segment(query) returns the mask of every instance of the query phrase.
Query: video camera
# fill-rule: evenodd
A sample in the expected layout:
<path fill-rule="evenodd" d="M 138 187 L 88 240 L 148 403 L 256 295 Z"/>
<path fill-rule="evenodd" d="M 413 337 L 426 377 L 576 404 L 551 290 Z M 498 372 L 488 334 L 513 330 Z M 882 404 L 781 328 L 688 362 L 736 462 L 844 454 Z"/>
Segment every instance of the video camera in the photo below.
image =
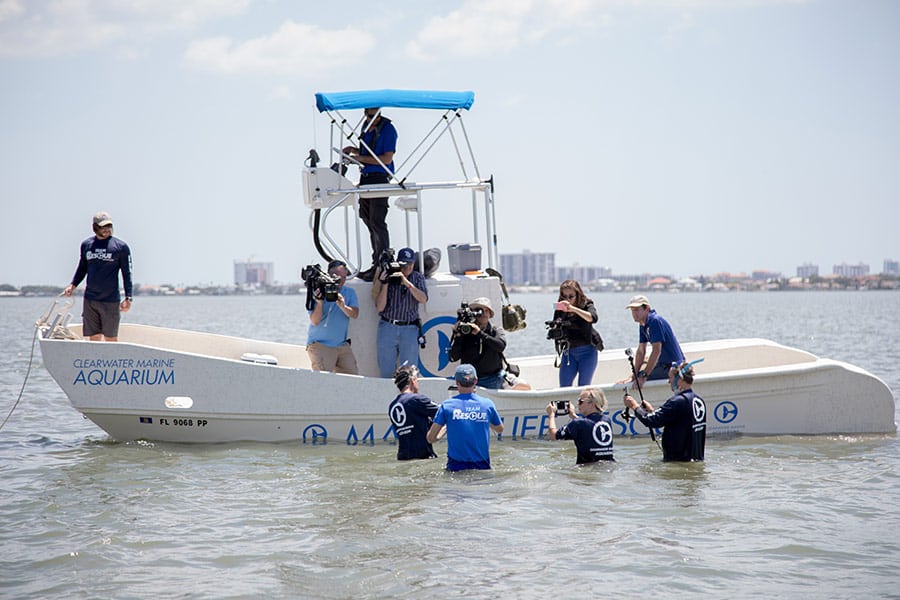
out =
<path fill-rule="evenodd" d="M 565 339 L 567 337 L 566 330 L 571 325 L 568 321 L 561 318 L 556 318 L 551 321 L 546 321 L 545 324 L 548 330 L 547 333 L 547 339 L 558 341 Z"/>
<path fill-rule="evenodd" d="M 381 269 L 382 273 L 386 274 L 387 282 L 391 285 L 396 285 L 401 283 L 401 278 L 394 276 L 401 272 L 403 265 L 395 260 L 394 250 L 391 248 L 385 248 L 382 252 L 378 260 L 378 265 Z"/>
<path fill-rule="evenodd" d="M 482 316 L 484 311 L 480 308 L 470 308 L 468 304 L 463 302 L 457 312 L 457 330 L 460 334 L 467 335 L 472 332 L 472 325 L 478 317 Z"/>
<path fill-rule="evenodd" d="M 340 277 L 336 275 L 332 275 L 324 272 L 318 264 L 313 265 L 308 265 L 301 270 L 301 277 L 306 285 L 307 290 L 306 309 L 312 311 L 315 307 L 316 293 L 318 293 L 318 297 L 331 302 L 336 302 L 340 289 Z"/>

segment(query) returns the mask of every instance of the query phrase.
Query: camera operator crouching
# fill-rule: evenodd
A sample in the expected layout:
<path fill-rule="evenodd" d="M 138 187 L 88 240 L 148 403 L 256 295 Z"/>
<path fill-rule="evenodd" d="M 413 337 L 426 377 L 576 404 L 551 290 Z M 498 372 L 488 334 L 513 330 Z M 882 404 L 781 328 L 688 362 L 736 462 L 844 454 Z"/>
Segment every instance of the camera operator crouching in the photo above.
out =
<path fill-rule="evenodd" d="M 495 327 L 490 321 L 494 314 L 490 299 L 482 297 L 467 304 L 463 303 L 457 313 L 457 321 L 454 325 L 449 353 L 450 360 L 473 365 L 477 372 L 478 386 L 490 389 L 530 389 L 529 385 L 505 369 L 504 353 L 506 346 L 505 334 L 502 329 Z"/>

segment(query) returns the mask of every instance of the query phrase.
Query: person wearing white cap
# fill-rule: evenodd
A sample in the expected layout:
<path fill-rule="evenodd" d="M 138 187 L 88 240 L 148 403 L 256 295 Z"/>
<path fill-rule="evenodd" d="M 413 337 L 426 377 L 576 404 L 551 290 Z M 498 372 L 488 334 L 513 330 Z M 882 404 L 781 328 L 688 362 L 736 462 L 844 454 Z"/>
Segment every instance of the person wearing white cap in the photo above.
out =
<path fill-rule="evenodd" d="M 478 380 L 474 366 L 467 364 L 461 364 L 457 368 L 454 375 L 459 394 L 441 403 L 427 436 L 428 442 L 433 444 L 438 440 L 445 429 L 448 444 L 446 469 L 450 471 L 491 468 L 489 448 L 491 432 L 502 433 L 504 428 L 503 423 L 492 400 L 476 395 L 474 390 Z"/>
<path fill-rule="evenodd" d="M 92 226 L 94 235 L 84 240 L 80 245 L 79 261 L 71 282 L 64 290 L 65 296 L 71 296 L 74 290 L 86 277 L 87 281 L 84 296 L 82 323 L 83 335 L 93 341 L 117 341 L 120 321 L 120 313 L 130 310 L 132 303 L 132 261 L 130 247 L 122 240 L 112 236 L 113 223 L 109 213 L 101 211 L 93 216 Z M 121 299 L 119 291 L 119 272 L 121 272 L 125 298 Z"/>
<path fill-rule="evenodd" d="M 653 310 L 648 299 L 645 295 L 634 295 L 626 307 L 631 310 L 633 320 L 639 324 L 639 344 L 635 353 L 634 366 L 637 371 L 638 380 L 637 384 L 641 386 L 648 380 L 668 379 L 670 365 L 674 363 L 681 364 L 684 360 L 684 355 L 677 339 L 669 323 Z M 645 365 L 646 348 L 649 343 L 651 351 Z M 633 376 L 618 383 L 624 383 L 635 382 Z"/>
<path fill-rule="evenodd" d="M 494 314 L 490 298 L 480 297 L 463 306 L 458 312 L 458 319 L 453 328 L 449 353 L 449 361 L 460 361 L 474 366 L 477 373 L 479 386 L 490 389 L 501 389 L 504 385 L 503 353 L 507 344 L 503 330 L 494 326 L 490 321 Z"/>

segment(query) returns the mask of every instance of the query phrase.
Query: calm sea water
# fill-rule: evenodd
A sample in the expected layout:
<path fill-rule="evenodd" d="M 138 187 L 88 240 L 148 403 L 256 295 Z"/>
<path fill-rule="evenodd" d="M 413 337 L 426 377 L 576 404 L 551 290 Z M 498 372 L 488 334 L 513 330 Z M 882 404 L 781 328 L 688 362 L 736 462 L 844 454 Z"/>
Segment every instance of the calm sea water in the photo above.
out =
<path fill-rule="evenodd" d="M 0 435 L 0 596 L 11 598 L 250 598 L 494 597 L 682 596 L 694 593 L 707 597 L 900 598 L 900 444 L 896 435 L 709 439 L 706 464 L 663 464 L 656 445 L 634 441 L 618 444 L 616 464 L 576 467 L 572 445 L 539 441 L 494 443 L 492 472 L 447 474 L 441 460 L 397 463 L 393 446 L 262 444 L 196 446 L 115 442 L 75 411 L 42 366 L 37 347 L 22 399 Z M 900 392 L 899 293 L 881 292 L 660 294 L 650 298 L 684 341 L 731 337 L 763 337 L 866 367 Z M 139 298 L 126 320 L 303 343 L 307 323 L 300 296 Z M 0 338 L 7 350 L 0 358 L 1 418 L 17 400 L 31 360 L 33 324 L 50 299 L 0 299 Z M 548 354 L 542 322 L 552 315 L 552 295 L 520 295 L 512 298 L 529 309 L 529 328 L 510 335 L 511 355 Z M 634 345 L 637 335 L 622 294 L 596 294 L 601 330 L 610 349 Z"/>

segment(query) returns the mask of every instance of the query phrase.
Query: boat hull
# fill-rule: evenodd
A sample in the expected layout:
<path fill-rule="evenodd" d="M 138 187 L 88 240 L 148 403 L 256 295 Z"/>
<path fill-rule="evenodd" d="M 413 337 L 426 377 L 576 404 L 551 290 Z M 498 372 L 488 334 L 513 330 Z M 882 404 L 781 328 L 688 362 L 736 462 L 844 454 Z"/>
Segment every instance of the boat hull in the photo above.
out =
<path fill-rule="evenodd" d="M 143 440 L 190 443 L 219 443 L 240 441 L 363 444 L 393 443 L 395 439 L 386 408 L 398 392 L 390 379 L 311 371 L 304 346 L 128 324 L 121 327 L 119 343 L 40 338 L 45 366 L 69 398 L 73 406 L 118 441 Z M 695 390 L 707 400 L 709 435 L 848 434 L 896 432 L 893 393 L 883 381 L 860 368 L 760 339 L 697 342 L 683 345 L 688 358 L 704 356 L 703 370 L 695 382 Z M 478 390 L 494 400 L 506 425 L 502 439 L 533 439 L 547 434 L 546 403 L 577 398 L 577 389 L 557 387 L 552 355 L 514 359 L 535 390 Z M 602 352 L 593 384 L 607 392 L 615 434 L 622 437 L 643 436 L 649 432 L 641 424 L 623 419 L 621 409 L 622 386 L 614 382 L 626 376 L 623 349 Z M 420 380 L 421 391 L 438 402 L 452 393 L 447 378 L 433 377 Z M 664 381 L 649 382 L 643 390 L 645 398 L 657 407 L 671 394 Z M 274 357 L 278 364 L 257 363 L 262 357 Z"/>

